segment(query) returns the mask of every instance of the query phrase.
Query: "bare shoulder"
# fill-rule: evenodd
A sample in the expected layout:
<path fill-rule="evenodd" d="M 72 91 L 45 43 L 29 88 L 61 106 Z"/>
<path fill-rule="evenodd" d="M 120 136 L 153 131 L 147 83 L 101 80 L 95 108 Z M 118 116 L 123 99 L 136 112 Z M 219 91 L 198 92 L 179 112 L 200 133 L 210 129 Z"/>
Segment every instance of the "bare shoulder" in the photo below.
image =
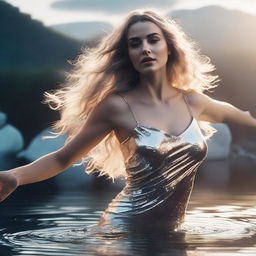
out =
<path fill-rule="evenodd" d="M 194 106 L 201 106 L 206 104 L 210 104 L 217 101 L 213 98 L 209 96 L 202 92 L 197 92 L 193 90 L 186 92 L 186 94 L 187 98 L 189 103 Z"/>
<path fill-rule="evenodd" d="M 200 93 L 193 91 L 186 93 L 188 101 L 196 116 L 198 120 L 206 121 L 215 123 L 216 122 L 223 122 L 223 121 L 226 117 L 226 113 L 230 111 L 232 105 L 226 102 L 217 100 L 203 93 Z"/>
<path fill-rule="evenodd" d="M 115 111 L 119 111 L 121 107 L 121 109 L 125 109 L 125 104 L 124 106 L 123 100 L 120 95 L 116 94 L 112 94 L 108 96 L 100 103 L 103 106 L 101 107 L 107 108 L 109 110 Z"/>
<path fill-rule="evenodd" d="M 121 96 L 116 94 L 112 94 L 108 96 L 100 103 L 100 108 L 105 110 L 103 111 L 106 112 L 110 112 L 108 113 L 118 114 L 122 113 L 127 110 L 127 106 Z"/>
<path fill-rule="evenodd" d="M 114 124 L 120 123 L 119 122 L 119 120 L 122 115 L 127 112 L 127 106 L 124 101 L 119 95 L 115 94 L 112 94 L 108 96 L 103 100 L 99 103 L 95 111 L 96 116 L 97 115 L 100 115 L 102 119 L 106 119 L 105 120 L 113 123 Z"/>
<path fill-rule="evenodd" d="M 187 92 L 185 92 L 185 94 L 189 104 L 192 106 L 196 106 L 201 104 L 200 103 L 204 102 L 208 96 L 203 93 L 192 90 L 191 90 Z"/>
<path fill-rule="evenodd" d="M 206 95 L 203 93 L 197 92 L 193 90 L 191 90 L 189 91 L 184 93 L 186 97 L 187 101 L 193 112 L 197 117 L 199 117 L 208 101 L 210 98 Z"/>
<path fill-rule="evenodd" d="M 110 95 L 98 103 L 96 107 L 93 109 L 88 118 L 83 124 L 81 128 L 74 138 L 57 152 L 59 158 L 67 165 L 76 161 L 86 154 L 99 143 L 111 132 L 117 130 L 120 125 L 118 122 L 121 111 L 123 107 L 121 103 L 122 98 L 118 99 L 118 95 Z"/>

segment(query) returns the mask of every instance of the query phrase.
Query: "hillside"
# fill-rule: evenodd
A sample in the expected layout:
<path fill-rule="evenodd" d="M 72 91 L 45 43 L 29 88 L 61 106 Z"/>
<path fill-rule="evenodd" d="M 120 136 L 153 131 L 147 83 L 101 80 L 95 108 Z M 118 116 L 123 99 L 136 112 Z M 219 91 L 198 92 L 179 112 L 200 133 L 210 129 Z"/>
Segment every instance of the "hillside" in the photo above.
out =
<path fill-rule="evenodd" d="M 63 76 L 61 71 L 71 67 L 67 63 L 67 59 L 74 59 L 77 55 L 81 46 L 81 42 L 71 39 L 43 26 L 43 24 L 33 19 L 28 15 L 20 12 L 18 8 L 12 6 L 6 2 L 0 1 L 0 26 L 1 24 L 0 36 L 0 110 L 6 113 L 8 117 L 8 122 L 15 126 L 21 131 L 25 138 L 26 144 L 34 136 L 44 128 L 49 126 L 52 122 L 58 118 L 57 114 L 41 103 L 43 99 L 43 92 L 53 89 L 63 81 Z"/>
<path fill-rule="evenodd" d="M 1 26 L 0 35 L 0 68 L 6 70 L 11 70 L 17 68 L 22 68 L 53 67 L 53 68 L 66 66 L 67 59 L 75 57 L 82 44 L 73 39 L 68 38 L 43 26 L 43 24 L 38 21 L 34 20 L 28 15 L 20 12 L 18 8 L 12 6 L 6 2 L 0 1 L 0 22 Z"/>
<path fill-rule="evenodd" d="M 222 55 L 222 51 L 233 52 L 237 50 L 241 52 L 249 52 L 254 49 L 254 44 L 256 41 L 256 16 L 238 11 L 230 10 L 217 6 L 208 6 L 194 10 L 182 10 L 171 13 L 170 15 L 180 22 L 187 32 L 194 38 L 200 41 L 200 45 L 204 50 L 211 51 L 217 56 Z"/>
<path fill-rule="evenodd" d="M 104 22 L 96 22 L 92 21 L 94 22 L 77 22 L 64 24 L 60 24 L 51 26 L 49 27 L 56 31 L 65 35 L 69 36 L 78 40 L 87 41 L 87 40 L 91 41 L 92 39 L 96 38 L 109 31 L 112 29 L 112 25 L 110 23 Z"/>

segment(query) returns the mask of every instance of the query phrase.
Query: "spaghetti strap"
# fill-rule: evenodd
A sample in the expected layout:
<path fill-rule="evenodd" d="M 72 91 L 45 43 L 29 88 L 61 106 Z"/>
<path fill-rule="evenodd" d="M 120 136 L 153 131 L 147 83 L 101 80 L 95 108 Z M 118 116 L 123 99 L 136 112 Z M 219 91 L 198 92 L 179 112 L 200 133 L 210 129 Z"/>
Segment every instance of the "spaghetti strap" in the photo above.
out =
<path fill-rule="evenodd" d="M 133 111 L 132 110 L 132 109 L 126 98 L 121 94 L 119 93 L 116 94 L 119 95 L 127 105 L 129 109 L 132 114 L 134 120 L 135 120 L 137 126 L 139 124 Z"/>
<path fill-rule="evenodd" d="M 187 100 L 187 96 L 182 93 L 184 100 L 186 104 L 188 110 L 192 118 L 193 117 L 194 117 L 191 109 L 189 105 Z"/>

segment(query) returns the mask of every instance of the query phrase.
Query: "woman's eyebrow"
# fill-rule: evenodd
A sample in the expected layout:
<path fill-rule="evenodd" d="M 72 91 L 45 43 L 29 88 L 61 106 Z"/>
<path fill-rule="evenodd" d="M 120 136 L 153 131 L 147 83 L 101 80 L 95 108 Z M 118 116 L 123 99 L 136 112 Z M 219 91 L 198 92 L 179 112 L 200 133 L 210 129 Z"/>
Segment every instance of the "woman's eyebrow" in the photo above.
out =
<path fill-rule="evenodd" d="M 160 37 L 160 34 L 156 32 L 149 34 L 146 36 L 147 38 L 155 35 L 159 35 Z M 128 41 L 133 40 L 138 40 L 141 38 L 139 37 L 132 37 L 128 39 Z"/>

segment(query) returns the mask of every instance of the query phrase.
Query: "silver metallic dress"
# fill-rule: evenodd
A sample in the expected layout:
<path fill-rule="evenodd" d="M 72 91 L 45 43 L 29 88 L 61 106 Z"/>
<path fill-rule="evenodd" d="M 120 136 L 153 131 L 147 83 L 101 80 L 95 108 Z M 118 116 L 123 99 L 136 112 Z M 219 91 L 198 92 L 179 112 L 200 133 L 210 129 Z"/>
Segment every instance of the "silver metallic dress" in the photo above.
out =
<path fill-rule="evenodd" d="M 127 175 L 127 182 L 125 187 L 112 201 L 101 217 L 99 225 L 104 228 L 121 231 L 134 230 L 157 227 L 172 230 L 178 227 L 183 221 L 189 199 L 193 186 L 196 173 L 199 166 L 207 155 L 207 145 L 196 120 L 193 116 L 184 94 L 184 98 L 191 116 L 191 121 L 188 127 L 180 135 L 176 136 L 170 135 L 161 130 L 139 124 L 127 100 L 122 96 L 129 108 L 137 124 L 131 136 L 121 143 L 121 147 L 125 160 Z"/>

